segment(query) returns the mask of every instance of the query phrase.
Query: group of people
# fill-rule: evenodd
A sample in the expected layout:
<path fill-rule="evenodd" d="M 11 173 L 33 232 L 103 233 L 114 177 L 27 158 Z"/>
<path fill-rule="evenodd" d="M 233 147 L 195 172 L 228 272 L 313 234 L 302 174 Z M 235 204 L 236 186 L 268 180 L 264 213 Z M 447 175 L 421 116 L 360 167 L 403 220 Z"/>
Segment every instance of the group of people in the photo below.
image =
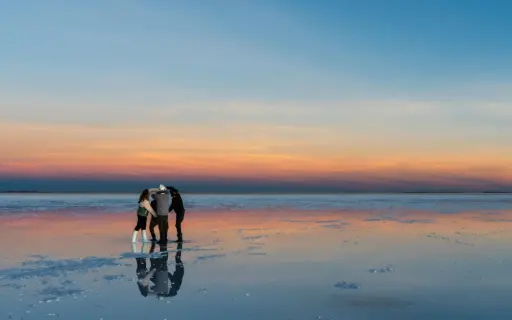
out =
<path fill-rule="evenodd" d="M 162 245 L 168 244 L 168 215 L 173 209 L 176 214 L 176 221 L 175 225 L 177 233 L 177 242 L 183 242 L 181 225 L 184 219 L 185 211 L 183 201 L 179 192 L 176 188 L 166 186 L 161 184 L 158 188 L 144 189 L 139 196 L 137 214 L 137 222 L 132 234 L 132 243 L 137 241 L 137 237 L 140 230 L 141 236 L 143 242 L 149 242 L 146 232 L 148 216 L 151 219 L 149 227 L 152 238 L 151 241 L 155 243 L 157 242 Z M 160 239 L 157 241 L 154 229 L 158 226 Z M 150 196 L 152 200 L 150 203 Z"/>

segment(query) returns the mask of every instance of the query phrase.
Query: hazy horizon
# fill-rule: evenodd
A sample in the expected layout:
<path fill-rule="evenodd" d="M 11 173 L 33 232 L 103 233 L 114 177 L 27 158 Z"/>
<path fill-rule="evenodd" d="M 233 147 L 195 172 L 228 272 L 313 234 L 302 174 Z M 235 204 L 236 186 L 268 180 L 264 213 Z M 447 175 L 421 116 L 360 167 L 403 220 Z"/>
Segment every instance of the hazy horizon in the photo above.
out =
<path fill-rule="evenodd" d="M 369 182 L 365 183 L 358 181 L 317 181 L 313 183 L 309 181 L 285 181 L 241 180 L 210 179 L 194 180 L 157 179 L 151 180 L 114 180 L 80 179 L 3 179 L 0 182 L 0 192 L 25 191 L 30 191 L 54 193 L 136 193 L 145 188 L 157 187 L 161 183 L 178 188 L 185 193 L 214 193 L 227 194 L 268 193 L 272 194 L 287 193 L 376 193 L 469 193 L 492 192 L 512 192 L 512 185 L 498 185 L 483 181 L 475 181 L 471 184 L 466 182 L 449 186 L 426 182 L 413 184 L 408 184 L 403 181 L 382 181 L 378 184 Z"/>

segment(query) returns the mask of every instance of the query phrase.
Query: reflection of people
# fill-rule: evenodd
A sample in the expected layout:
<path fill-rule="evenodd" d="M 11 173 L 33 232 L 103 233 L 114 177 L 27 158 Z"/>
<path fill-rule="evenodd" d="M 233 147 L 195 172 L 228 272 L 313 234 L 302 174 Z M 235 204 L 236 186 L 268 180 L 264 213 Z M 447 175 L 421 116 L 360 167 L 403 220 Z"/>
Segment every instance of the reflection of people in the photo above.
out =
<path fill-rule="evenodd" d="M 169 208 L 169 213 L 173 210 L 175 211 L 176 215 L 176 221 L 175 225 L 177 233 L 177 239 L 178 243 L 183 241 L 182 234 L 181 225 L 184 219 L 185 211 L 183 201 L 179 192 L 176 188 L 172 187 L 167 187 L 170 191 L 171 192 L 172 200 L 171 204 Z"/>
<path fill-rule="evenodd" d="M 159 243 L 163 245 L 167 245 L 168 219 L 168 211 L 170 204 L 170 193 L 164 185 L 160 185 L 158 189 L 149 189 L 149 191 L 152 195 L 156 202 L 156 211 L 158 218 L 158 225 L 160 237 Z"/>
<path fill-rule="evenodd" d="M 169 275 L 171 282 L 171 287 L 167 295 L 167 296 L 172 297 L 176 296 L 181 286 L 184 275 L 184 266 L 181 260 L 181 258 L 182 242 L 178 243 L 178 251 L 176 252 L 175 261 L 175 271 L 173 275 L 169 274 Z"/>
<path fill-rule="evenodd" d="M 151 206 L 149 202 L 149 189 L 144 189 L 139 196 L 137 214 L 137 223 L 133 231 L 132 236 L 132 242 L 136 242 L 137 240 L 138 231 L 141 231 L 142 239 L 143 243 L 148 241 L 146 234 L 146 228 L 148 213 L 151 213 L 151 216 L 155 217 L 156 213 Z"/>
<path fill-rule="evenodd" d="M 181 260 L 182 243 L 178 243 L 178 246 L 175 258 L 175 269 L 174 274 L 169 273 L 167 264 L 168 260 L 167 246 L 160 246 L 160 252 L 158 256 L 150 259 L 151 266 L 149 272 L 147 271 L 146 260 L 145 258 L 137 258 L 137 275 L 139 279 L 138 284 L 141 293 L 145 298 L 149 295 L 155 295 L 157 298 L 172 297 L 176 296 L 181 286 L 184 275 L 184 266 Z M 150 254 L 154 253 L 155 248 L 155 244 L 153 243 L 150 250 Z M 150 286 L 151 281 L 154 285 Z"/>
<path fill-rule="evenodd" d="M 142 296 L 147 297 L 149 292 L 148 285 L 144 282 L 144 278 L 148 275 L 147 264 L 146 258 L 144 257 L 135 257 L 137 265 L 136 274 L 139 281 L 137 283 L 140 292 Z M 141 253 L 144 254 L 145 248 L 145 244 L 143 244 L 141 249 Z M 132 251 L 135 253 L 135 250 Z"/>
<path fill-rule="evenodd" d="M 150 258 L 151 264 L 151 271 L 154 271 L 151 280 L 155 285 L 150 288 L 158 297 L 165 294 L 166 294 L 169 286 L 168 271 L 168 265 L 167 267 L 168 258 L 167 247 L 163 244 L 160 248 L 160 255 L 155 258 Z"/>
<path fill-rule="evenodd" d="M 136 258 L 137 262 L 137 275 L 139 280 L 137 282 L 140 291 L 143 296 L 146 297 L 150 294 L 154 294 L 156 289 L 161 289 L 154 286 L 150 288 L 150 281 L 155 283 L 157 280 L 157 275 L 158 271 L 162 271 L 163 269 L 167 270 L 167 254 L 165 246 L 161 246 L 160 250 L 163 254 L 155 258 L 150 258 L 151 265 L 149 273 L 147 270 L 146 259 L 144 258 Z M 149 253 L 152 254 L 155 248 L 155 244 L 153 242 Z M 164 281 L 163 285 L 167 291 L 167 286 Z M 161 274 L 158 280 L 162 279 Z M 165 273 L 165 274 L 167 278 L 167 273 Z"/>

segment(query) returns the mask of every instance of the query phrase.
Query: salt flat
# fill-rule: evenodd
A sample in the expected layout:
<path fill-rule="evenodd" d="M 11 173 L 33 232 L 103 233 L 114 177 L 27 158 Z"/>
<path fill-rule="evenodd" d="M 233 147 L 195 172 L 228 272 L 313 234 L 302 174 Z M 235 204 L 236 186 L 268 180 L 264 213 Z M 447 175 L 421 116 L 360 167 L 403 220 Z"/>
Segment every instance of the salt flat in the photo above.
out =
<path fill-rule="evenodd" d="M 164 247 L 138 243 L 132 247 L 130 237 L 135 221 L 136 195 L 1 195 L 0 203 L 0 318 L 15 319 L 229 319 L 511 319 L 512 307 L 508 301 L 512 291 L 512 258 L 511 249 L 512 195 L 338 195 L 256 196 L 183 195 L 188 209 L 184 224 L 184 237 L 189 241 L 180 246 L 173 242 Z M 138 274 L 152 266 L 165 267 L 169 277 L 167 294 L 157 294 L 163 283 L 150 282 L 147 297 L 137 284 Z M 176 239 L 171 224 L 170 239 Z"/>

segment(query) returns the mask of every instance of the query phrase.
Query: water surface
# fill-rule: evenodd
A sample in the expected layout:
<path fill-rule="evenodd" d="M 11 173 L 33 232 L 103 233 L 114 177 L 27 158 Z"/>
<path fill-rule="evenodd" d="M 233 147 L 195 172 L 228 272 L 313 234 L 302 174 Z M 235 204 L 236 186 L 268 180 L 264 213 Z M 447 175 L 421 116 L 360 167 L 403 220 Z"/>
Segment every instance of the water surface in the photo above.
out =
<path fill-rule="evenodd" d="M 129 243 L 135 220 L 134 205 L 137 195 L 1 195 L 0 203 L 0 317 L 16 319 L 39 319 L 55 317 L 62 319 L 137 319 L 150 317 L 156 319 L 480 319 L 511 319 L 512 310 L 508 300 L 512 293 L 512 261 L 511 248 L 512 197 L 508 195 L 363 195 L 275 196 L 183 195 L 188 209 L 184 224 L 184 236 L 188 241 L 180 247 L 174 242 L 165 247 Z M 167 294 L 156 294 L 164 282 L 150 283 L 147 296 L 139 288 L 137 281 L 145 262 L 147 272 L 152 266 L 168 273 Z M 171 223 L 170 238 L 175 239 Z"/>

